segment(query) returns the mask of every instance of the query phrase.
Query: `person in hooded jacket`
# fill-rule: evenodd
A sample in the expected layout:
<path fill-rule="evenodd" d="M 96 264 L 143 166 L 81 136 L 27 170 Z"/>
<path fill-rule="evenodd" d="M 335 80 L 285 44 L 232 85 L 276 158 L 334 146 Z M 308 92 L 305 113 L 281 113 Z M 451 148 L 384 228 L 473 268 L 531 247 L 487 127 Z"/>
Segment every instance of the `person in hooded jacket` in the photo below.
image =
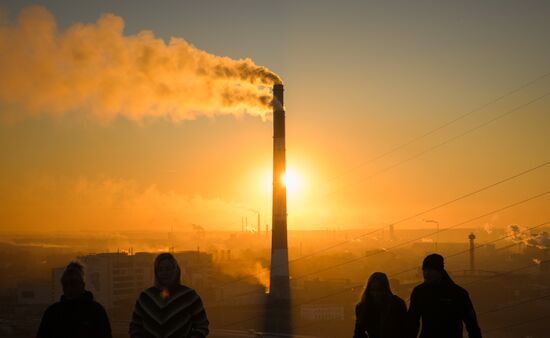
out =
<path fill-rule="evenodd" d="M 463 322 L 470 338 L 482 338 L 481 332 L 471 300 L 467 291 L 454 283 L 444 268 L 444 258 L 438 254 L 431 254 L 424 259 L 422 267 L 425 282 L 414 288 L 411 295 L 408 316 L 408 338 L 417 338 L 421 319 L 422 323 L 422 330 L 419 338 L 463 338 Z"/>
<path fill-rule="evenodd" d="M 155 259 L 154 268 L 155 284 L 141 293 L 136 303 L 130 324 L 129 332 L 131 338 L 148 338 L 152 337 L 175 338 L 197 338 L 206 337 L 209 332 L 209 322 L 201 299 L 195 290 L 181 284 L 181 271 L 176 259 L 169 253 L 162 253 Z"/>
<path fill-rule="evenodd" d="M 354 338 L 403 338 L 406 324 L 406 315 L 407 311 L 405 302 L 400 298 L 392 293 L 388 278 L 385 273 L 375 272 L 370 276 L 366 287 L 363 293 L 360 301 L 356 306 L 356 320 L 354 334 Z"/>
<path fill-rule="evenodd" d="M 37 334 L 37 338 L 112 338 L 111 329 L 109 320 L 105 310 L 102 305 L 94 301 L 93 294 L 85 290 L 84 273 L 83 266 L 79 263 L 75 262 L 71 262 L 64 270 L 61 280 L 63 290 L 63 294 L 60 301 L 47 308 L 43 315 Z"/>

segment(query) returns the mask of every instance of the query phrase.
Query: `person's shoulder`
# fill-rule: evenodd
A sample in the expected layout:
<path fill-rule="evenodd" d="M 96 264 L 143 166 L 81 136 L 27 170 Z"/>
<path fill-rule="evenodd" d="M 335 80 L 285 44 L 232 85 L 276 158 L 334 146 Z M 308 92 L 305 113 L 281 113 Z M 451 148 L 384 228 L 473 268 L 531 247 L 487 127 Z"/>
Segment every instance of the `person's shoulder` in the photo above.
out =
<path fill-rule="evenodd" d="M 412 289 L 411 296 L 410 295 L 411 300 L 416 299 L 422 299 L 428 296 L 432 291 L 432 289 L 429 284 L 428 284 L 424 282 L 420 284 L 419 284 Z"/>
<path fill-rule="evenodd" d="M 182 284 L 181 284 L 177 287 L 182 290 L 186 290 L 196 292 L 194 289 L 186 285 Z"/>
<path fill-rule="evenodd" d="M 139 294 L 138 298 L 138 302 L 144 299 L 145 298 L 153 298 L 155 299 L 159 297 L 161 292 L 157 287 L 153 286 L 144 290 Z"/>
<path fill-rule="evenodd" d="M 45 316 L 60 311 L 63 306 L 62 302 L 60 302 L 58 301 L 48 306 L 44 312 L 44 314 Z"/>
<path fill-rule="evenodd" d="M 469 294 L 467 290 L 460 286 L 456 284 L 453 284 L 453 290 L 459 295 L 465 297 L 469 297 Z"/>
<path fill-rule="evenodd" d="M 417 293 L 421 293 L 426 291 L 428 288 L 429 287 L 428 284 L 423 282 L 424 283 L 419 284 L 413 288 L 412 292 L 413 294 Z"/>
<path fill-rule="evenodd" d="M 91 300 L 93 301 L 90 301 L 90 307 L 97 311 L 105 311 L 105 307 L 102 304 L 95 300 Z"/>
<path fill-rule="evenodd" d="M 183 294 L 198 295 L 197 291 L 194 289 L 186 285 L 180 284 L 174 291 L 174 293 L 179 294 Z"/>
<path fill-rule="evenodd" d="M 142 291 L 141 294 L 155 292 L 160 292 L 159 288 L 155 287 L 157 286 L 152 286 L 150 287 L 149 287 Z"/>
<path fill-rule="evenodd" d="M 155 286 L 151 286 L 143 290 L 140 294 L 140 296 L 156 294 L 160 294 L 161 292 L 161 290 Z"/>
<path fill-rule="evenodd" d="M 355 305 L 355 311 L 356 315 L 361 313 L 363 312 L 365 308 L 365 304 L 361 302 L 360 302 Z"/>

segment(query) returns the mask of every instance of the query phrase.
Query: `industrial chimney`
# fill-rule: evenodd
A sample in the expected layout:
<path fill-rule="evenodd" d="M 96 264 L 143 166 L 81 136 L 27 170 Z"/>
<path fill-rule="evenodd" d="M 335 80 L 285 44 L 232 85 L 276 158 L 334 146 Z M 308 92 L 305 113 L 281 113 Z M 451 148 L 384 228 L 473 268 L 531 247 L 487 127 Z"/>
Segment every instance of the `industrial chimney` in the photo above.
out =
<path fill-rule="evenodd" d="M 473 273 L 475 270 L 475 241 L 476 237 L 474 233 L 472 233 L 467 237 L 469 238 L 470 248 L 470 271 Z"/>
<path fill-rule="evenodd" d="M 282 301 L 290 299 L 287 234 L 287 207 L 286 188 L 283 179 L 286 170 L 285 127 L 285 116 L 283 94 L 284 88 L 282 84 L 275 84 L 273 88 L 273 124 L 274 128 L 273 145 L 273 185 L 272 208 L 272 242 L 270 284 L 270 299 L 273 301 Z"/>

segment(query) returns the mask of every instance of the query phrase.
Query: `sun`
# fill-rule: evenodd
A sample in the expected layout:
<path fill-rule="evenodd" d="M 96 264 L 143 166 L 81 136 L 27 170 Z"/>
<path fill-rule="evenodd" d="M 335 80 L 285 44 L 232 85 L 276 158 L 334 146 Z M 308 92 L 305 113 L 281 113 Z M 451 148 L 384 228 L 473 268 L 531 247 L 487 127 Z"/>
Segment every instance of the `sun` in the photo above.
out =
<path fill-rule="evenodd" d="M 301 181 L 299 176 L 297 172 L 291 169 L 287 169 L 287 170 L 283 176 L 282 179 L 283 184 L 285 185 L 288 193 L 295 193 L 299 191 L 301 186 Z"/>
<path fill-rule="evenodd" d="M 262 190 L 262 194 L 267 194 L 266 197 L 271 195 L 274 183 L 286 187 L 287 196 L 289 200 L 291 199 L 295 202 L 299 199 L 303 198 L 305 193 L 308 191 L 309 184 L 308 177 L 302 175 L 303 171 L 300 171 L 293 167 L 287 168 L 286 172 L 278 178 L 274 178 L 272 174 L 271 168 L 263 170 L 263 174 L 261 178 L 263 188 Z"/>

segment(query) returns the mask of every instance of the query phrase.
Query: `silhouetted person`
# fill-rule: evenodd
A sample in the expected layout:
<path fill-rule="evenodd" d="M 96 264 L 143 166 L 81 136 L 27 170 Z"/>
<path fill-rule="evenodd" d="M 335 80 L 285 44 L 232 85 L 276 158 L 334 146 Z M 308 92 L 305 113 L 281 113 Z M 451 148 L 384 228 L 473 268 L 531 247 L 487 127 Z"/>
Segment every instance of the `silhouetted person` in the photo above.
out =
<path fill-rule="evenodd" d="M 175 338 L 194 337 L 206 337 L 209 332 L 209 322 L 200 297 L 194 290 L 181 284 L 181 275 L 180 268 L 175 258 L 169 252 L 158 255 L 154 263 L 155 285 L 141 293 L 136 303 L 130 325 L 129 333 L 132 338 L 166 337 Z"/>
<path fill-rule="evenodd" d="M 422 267 L 424 278 L 424 282 L 413 289 L 411 296 L 408 314 L 408 338 L 417 337 L 421 319 L 422 325 L 421 338 L 463 338 L 463 322 L 470 338 L 481 338 L 481 333 L 473 306 L 469 296 L 468 292 L 453 282 L 444 268 L 444 258 L 437 254 L 431 254 L 424 259 Z"/>
<path fill-rule="evenodd" d="M 375 272 L 370 277 L 363 293 L 360 301 L 356 306 L 356 321 L 355 325 L 354 338 L 403 338 L 405 331 L 407 309 L 404 301 L 400 298 L 391 292 L 390 285 L 386 274 L 379 272 Z"/>
<path fill-rule="evenodd" d="M 85 290 L 84 275 L 83 266 L 76 262 L 69 263 L 63 273 L 61 280 L 63 290 L 63 294 L 60 301 L 48 307 L 44 314 L 37 334 L 37 338 L 112 338 L 111 329 L 108 317 L 102 305 L 94 301 L 92 293 Z"/>

